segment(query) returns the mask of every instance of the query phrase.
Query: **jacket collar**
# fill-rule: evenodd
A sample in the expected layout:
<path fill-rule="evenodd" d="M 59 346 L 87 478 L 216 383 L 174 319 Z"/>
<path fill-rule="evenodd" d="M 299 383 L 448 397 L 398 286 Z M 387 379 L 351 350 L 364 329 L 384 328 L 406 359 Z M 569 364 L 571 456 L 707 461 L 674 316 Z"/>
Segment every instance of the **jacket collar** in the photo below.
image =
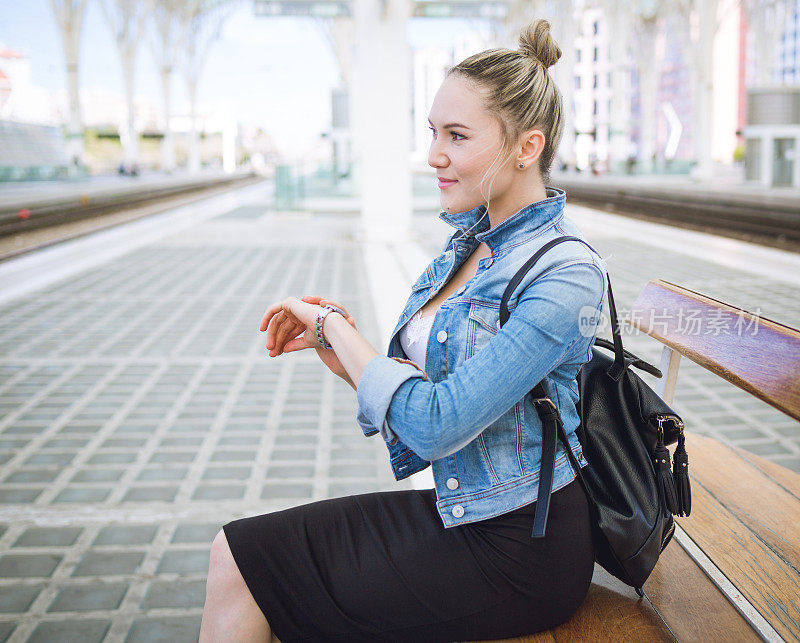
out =
<path fill-rule="evenodd" d="M 439 218 L 462 231 L 466 237 L 473 237 L 479 242 L 486 243 L 493 253 L 511 239 L 531 232 L 543 224 L 551 220 L 562 211 L 566 200 L 566 195 L 563 189 L 550 187 L 546 187 L 547 198 L 527 205 L 491 229 L 487 209 L 483 204 L 471 210 L 459 213 L 451 214 L 440 212 Z"/>

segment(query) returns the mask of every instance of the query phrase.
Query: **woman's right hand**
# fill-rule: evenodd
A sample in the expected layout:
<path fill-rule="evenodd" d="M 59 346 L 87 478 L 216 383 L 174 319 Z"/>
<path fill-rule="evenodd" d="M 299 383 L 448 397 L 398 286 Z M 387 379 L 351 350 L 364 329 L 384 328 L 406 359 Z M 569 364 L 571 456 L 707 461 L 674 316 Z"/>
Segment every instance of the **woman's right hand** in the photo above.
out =
<path fill-rule="evenodd" d="M 352 386 L 352 382 L 350 378 L 333 349 L 326 349 L 319 347 L 315 347 L 317 354 L 322 362 L 336 375 L 342 378 Z M 300 299 L 305 302 L 322 306 L 330 304 L 344 310 L 346 319 L 351 326 L 357 330 L 354 318 L 346 310 L 341 304 L 318 296 L 306 295 Z"/>

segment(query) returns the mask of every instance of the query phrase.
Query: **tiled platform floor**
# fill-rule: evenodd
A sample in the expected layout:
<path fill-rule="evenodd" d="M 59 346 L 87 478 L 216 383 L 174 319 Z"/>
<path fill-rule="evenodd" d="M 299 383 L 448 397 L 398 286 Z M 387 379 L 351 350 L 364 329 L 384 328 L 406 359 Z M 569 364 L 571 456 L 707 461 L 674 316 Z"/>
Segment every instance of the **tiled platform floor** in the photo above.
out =
<path fill-rule="evenodd" d="M 2 306 L 0 315 L 0 641 L 196 641 L 203 604 L 210 541 L 225 521 L 352 493 L 411 488 L 409 482 L 394 482 L 382 440 L 364 437 L 355 421 L 356 399 L 351 388 L 327 371 L 312 350 L 270 359 L 257 326 L 267 305 L 290 294 L 321 293 L 346 305 L 366 337 L 377 346 L 376 327 L 351 220 L 328 217 L 318 222 L 292 216 L 280 217 L 254 205 L 245 214 L 242 208 Z"/>

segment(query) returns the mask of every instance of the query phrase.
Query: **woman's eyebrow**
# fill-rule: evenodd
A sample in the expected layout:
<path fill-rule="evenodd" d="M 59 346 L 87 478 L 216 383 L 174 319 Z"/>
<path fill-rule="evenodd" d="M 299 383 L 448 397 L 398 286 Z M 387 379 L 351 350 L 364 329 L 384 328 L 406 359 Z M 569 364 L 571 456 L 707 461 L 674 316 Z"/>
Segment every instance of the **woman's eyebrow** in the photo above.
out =
<path fill-rule="evenodd" d="M 444 125 L 443 128 L 446 129 L 451 129 L 457 127 L 469 130 L 470 128 L 465 125 L 458 123 L 449 123 L 451 124 Z M 429 124 L 433 125 L 429 118 L 428 120 Z"/>

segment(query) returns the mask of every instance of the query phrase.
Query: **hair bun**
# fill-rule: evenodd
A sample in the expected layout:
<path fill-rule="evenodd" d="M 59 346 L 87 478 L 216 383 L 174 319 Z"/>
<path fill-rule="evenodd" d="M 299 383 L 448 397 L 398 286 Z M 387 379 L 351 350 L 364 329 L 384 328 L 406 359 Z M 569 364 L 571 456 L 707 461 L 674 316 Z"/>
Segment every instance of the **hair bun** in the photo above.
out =
<path fill-rule="evenodd" d="M 527 26 L 521 33 L 519 39 L 519 49 L 522 54 L 536 59 L 543 64 L 544 68 L 549 68 L 557 62 L 561 56 L 561 50 L 551 36 L 550 31 L 550 25 L 548 21 L 543 19 L 538 19 Z"/>

